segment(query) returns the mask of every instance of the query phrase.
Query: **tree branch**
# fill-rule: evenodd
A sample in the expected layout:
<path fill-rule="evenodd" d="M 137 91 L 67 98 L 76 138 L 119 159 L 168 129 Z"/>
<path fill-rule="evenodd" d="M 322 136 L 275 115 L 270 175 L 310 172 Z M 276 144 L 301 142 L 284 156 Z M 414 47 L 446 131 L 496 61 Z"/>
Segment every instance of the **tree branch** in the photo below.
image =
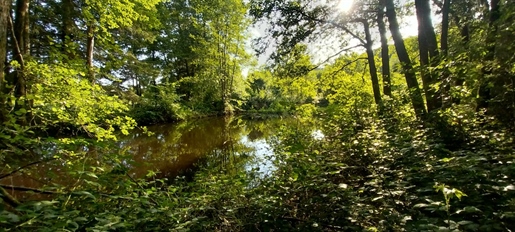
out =
<path fill-rule="evenodd" d="M 49 191 L 33 188 L 19 186 L 5 185 L 0 185 L 0 188 L 9 189 L 16 191 L 31 192 L 29 191 L 41 194 L 60 194 L 59 192 Z"/>
<path fill-rule="evenodd" d="M 7 195 L 9 199 L 15 199 L 13 200 L 17 202 L 18 205 L 21 204 L 8 193 L 4 189 L 8 189 L 16 191 L 28 192 L 32 192 L 40 194 L 64 194 L 81 195 L 80 193 L 76 192 L 62 192 L 43 190 L 34 188 L 19 186 L 5 185 L 1 185 L 0 183 L 0 194 L 3 194 L 2 198 L 6 197 Z M 134 200 L 133 198 L 120 196 L 104 193 L 96 193 L 101 196 L 106 197 L 113 197 L 128 200 Z M 8 202 L 8 203 L 14 207 L 11 203 Z M 152 201 L 154 201 L 153 198 Z"/>
<path fill-rule="evenodd" d="M 2 198 L 5 203 L 6 201 L 6 203 L 14 208 L 16 208 L 19 204 L 20 206 L 20 202 L 12 196 L 1 186 L 0 187 L 0 198 Z"/>
<path fill-rule="evenodd" d="M 22 55 L 18 40 L 16 37 L 16 35 L 14 29 L 13 21 L 10 12 L 9 14 L 9 25 L 11 29 L 12 36 L 14 43 L 14 45 L 16 49 L 17 54 L 20 58 L 20 65 L 22 69 L 23 69 L 25 65 L 24 62 L 23 55 Z"/>
<path fill-rule="evenodd" d="M 345 64 L 338 70 L 332 73 L 331 75 L 333 75 L 333 76 L 340 72 L 345 68 L 350 65 L 360 60 L 367 60 L 367 58 L 365 57 L 360 57 Z"/>
<path fill-rule="evenodd" d="M 13 175 L 21 170 L 26 168 L 40 163 L 52 161 L 58 159 L 56 158 L 51 158 L 53 159 L 42 160 L 33 162 L 26 165 L 20 167 L 14 170 L 9 173 L 5 174 L 1 174 L 0 176 L 0 180 Z"/>
<path fill-rule="evenodd" d="M 328 24 L 329 24 L 332 26 L 343 30 L 350 35 L 356 39 L 357 39 L 360 41 L 361 45 L 365 45 L 366 43 L 363 39 L 351 31 L 346 27 L 340 24 L 336 23 L 332 21 L 325 20 L 319 19 L 311 19 L 317 22 Z"/>
<path fill-rule="evenodd" d="M 343 25 L 337 23 L 333 21 L 322 19 L 318 19 L 308 15 L 304 11 L 301 10 L 297 11 L 300 15 L 304 17 L 308 20 L 309 20 L 325 24 L 333 25 L 332 26 L 343 30 L 350 35 L 355 38 L 359 40 L 362 45 L 365 45 L 366 43 L 362 38 L 358 36 L 349 29 Z"/>
<path fill-rule="evenodd" d="M 358 45 L 346 48 L 343 49 L 333 55 L 329 56 L 327 59 L 320 63 L 310 70 L 311 71 L 315 70 L 321 66 L 321 65 L 326 63 L 331 59 L 335 57 L 340 55 L 342 53 L 346 51 L 348 51 L 355 48 L 362 46 L 361 44 L 359 45 Z"/>

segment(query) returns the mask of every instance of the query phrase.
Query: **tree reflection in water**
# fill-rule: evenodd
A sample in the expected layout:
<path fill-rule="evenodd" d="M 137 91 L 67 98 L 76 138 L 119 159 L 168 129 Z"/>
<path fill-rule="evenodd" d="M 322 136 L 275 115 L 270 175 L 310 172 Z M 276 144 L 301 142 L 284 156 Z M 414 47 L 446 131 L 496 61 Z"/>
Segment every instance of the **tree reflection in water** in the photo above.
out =
<path fill-rule="evenodd" d="M 256 178 L 264 178 L 275 170 L 274 162 L 275 156 L 273 146 L 280 140 L 276 134 L 278 129 L 282 126 L 290 127 L 297 124 L 293 118 L 282 119 L 278 118 L 260 119 L 248 119 L 241 117 L 214 117 L 187 121 L 172 124 L 157 125 L 147 128 L 152 134 L 148 135 L 141 130 L 132 131 L 130 135 L 119 138 L 115 152 L 127 151 L 128 154 L 125 159 L 117 160 L 108 160 L 107 150 L 91 146 L 83 146 L 76 149 L 78 153 L 83 152 L 88 157 L 84 162 L 111 162 L 112 166 L 122 167 L 134 178 L 147 178 L 148 172 L 155 173 L 154 178 L 165 178 L 172 179 L 177 176 L 186 176 L 189 181 L 193 179 L 195 173 L 202 168 L 208 175 L 215 175 L 221 172 L 228 174 L 248 173 L 252 172 Z M 64 187 L 76 185 L 77 175 L 84 175 L 80 167 L 71 167 L 59 162 L 51 162 L 35 165 L 27 171 L 3 180 L 1 184 L 37 188 L 53 184 L 57 184 Z M 20 197 L 20 193 L 10 191 L 16 196 Z M 46 149 L 51 153 L 58 150 Z"/>

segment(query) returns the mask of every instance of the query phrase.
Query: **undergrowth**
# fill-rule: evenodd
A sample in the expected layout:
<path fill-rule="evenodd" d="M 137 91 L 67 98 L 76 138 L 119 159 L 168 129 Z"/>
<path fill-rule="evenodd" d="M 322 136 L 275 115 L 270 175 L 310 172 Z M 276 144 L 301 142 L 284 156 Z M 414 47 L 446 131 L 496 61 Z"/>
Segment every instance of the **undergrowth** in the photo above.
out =
<path fill-rule="evenodd" d="M 513 134 L 480 117 L 440 116 L 449 126 L 444 137 L 438 127 L 427 124 L 388 119 L 379 120 L 364 116 L 343 120 L 337 115 L 325 116 L 320 120 L 306 120 L 294 127 L 283 127 L 273 140 L 275 171 L 262 178 L 253 170 L 233 172 L 220 168 L 200 170 L 191 181 L 178 177 L 172 180 L 154 178 L 152 172 L 143 180 L 135 180 L 127 176 L 127 170 L 120 166 L 83 177 L 80 187 L 65 194 L 55 194 L 52 200 L 24 203 L 16 211 L 4 210 L 0 216 L 2 227 L 12 231 L 36 230 L 41 231 L 295 231 L 507 231 L 515 229 L 515 202 Z M 314 139 L 310 128 L 304 125 L 312 123 L 318 126 L 324 133 L 324 138 Z M 469 120 L 465 127 L 455 123 Z M 453 137 L 456 143 L 450 144 L 448 137 Z M 114 164 L 122 161 L 112 160 Z"/>

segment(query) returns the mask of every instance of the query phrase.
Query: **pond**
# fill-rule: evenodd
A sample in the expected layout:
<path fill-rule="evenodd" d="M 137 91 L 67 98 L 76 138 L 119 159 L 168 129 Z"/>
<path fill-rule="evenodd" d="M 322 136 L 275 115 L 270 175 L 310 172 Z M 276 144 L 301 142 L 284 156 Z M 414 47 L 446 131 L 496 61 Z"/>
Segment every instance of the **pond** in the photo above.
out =
<path fill-rule="evenodd" d="M 133 178 L 165 178 L 172 179 L 178 176 L 184 176 L 191 181 L 198 170 L 202 169 L 214 172 L 218 171 L 231 172 L 253 172 L 257 178 L 263 178 L 271 174 L 275 169 L 274 163 L 275 155 L 273 147 L 282 141 L 277 133 L 280 128 L 289 128 L 301 125 L 296 119 L 279 117 L 255 119 L 247 117 L 212 117 L 169 124 L 148 126 L 149 135 L 142 130 L 134 130 L 127 136 L 121 136 L 116 145 L 119 150 L 124 150 L 128 155 L 126 160 L 120 160 Z M 57 182 L 61 185 L 72 186 L 77 181 L 69 176 L 64 169 L 70 170 L 64 163 L 54 162 L 34 165 L 29 172 L 22 172 L 2 180 L 0 184 L 33 188 L 40 188 Z M 102 151 L 94 147 L 82 147 L 81 149 L 87 151 L 87 156 L 102 157 Z M 324 137 L 320 130 L 313 130 L 313 139 L 320 139 Z M 10 189 L 11 193 L 21 199 L 26 199 L 27 195 Z"/>
<path fill-rule="evenodd" d="M 173 124 L 150 126 L 147 130 L 153 133 L 149 136 L 142 131 L 136 131 L 129 136 L 121 138 L 120 148 L 129 148 L 128 152 L 133 155 L 134 161 L 130 168 L 132 176 L 143 177 L 150 171 L 156 172 L 156 178 L 168 178 L 180 175 L 190 175 L 200 168 L 219 169 L 229 169 L 239 165 L 248 170 L 254 170 L 259 169 L 259 173 L 266 175 L 275 169 L 271 161 L 275 158 L 271 144 L 279 142 L 275 134 L 277 129 L 282 126 L 288 126 L 296 121 L 290 118 L 246 119 L 242 117 L 212 117 Z"/>

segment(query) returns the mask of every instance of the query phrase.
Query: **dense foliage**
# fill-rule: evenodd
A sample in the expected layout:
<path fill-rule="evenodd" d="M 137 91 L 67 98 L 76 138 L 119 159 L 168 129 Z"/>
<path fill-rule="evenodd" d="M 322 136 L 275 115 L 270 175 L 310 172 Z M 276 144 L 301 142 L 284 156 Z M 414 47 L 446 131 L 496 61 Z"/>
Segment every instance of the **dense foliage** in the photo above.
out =
<path fill-rule="evenodd" d="M 514 231 L 515 211 L 514 118 L 515 114 L 514 63 L 514 2 L 505 0 L 475 1 L 464 0 L 414 1 L 373 0 L 355 1 L 349 9 L 341 9 L 342 1 L 274 0 L 177 1 L 157 0 L 54 0 L 50 1 L 4 0 L 0 2 L 0 167 L 0 227 L 8 231 L 293 231 Z M 224 126 L 209 129 L 224 135 L 221 149 L 197 163 L 198 167 L 187 175 L 149 168 L 146 175 L 131 175 L 131 168 L 151 160 L 135 160 L 129 151 L 131 144 L 115 143 L 123 135 L 147 136 L 153 133 L 137 126 L 190 119 L 215 114 L 226 115 Z M 256 127 L 256 133 L 266 134 L 273 151 L 265 157 L 275 167 L 266 175 L 247 164 L 264 162 L 246 153 L 234 154 L 231 133 L 241 133 L 240 128 Z M 259 118 L 268 113 L 278 114 L 291 113 L 294 123 L 259 123 L 248 125 L 230 115 L 240 113 Z M 266 53 L 274 48 L 267 64 L 256 65 L 256 59 L 248 54 L 249 31 L 266 29 L 254 44 L 257 52 Z M 416 18 L 417 36 L 404 37 L 400 25 L 409 17 Z M 178 140 L 194 127 L 195 121 L 180 124 L 183 132 L 171 135 L 171 140 Z M 9 181 L 22 176 L 36 182 L 31 187 L 14 185 Z M 317 43 L 336 54 L 322 57 L 315 49 Z M 147 154 L 162 152 L 139 145 Z M 220 143 L 213 139 L 194 135 L 208 143 Z"/>

